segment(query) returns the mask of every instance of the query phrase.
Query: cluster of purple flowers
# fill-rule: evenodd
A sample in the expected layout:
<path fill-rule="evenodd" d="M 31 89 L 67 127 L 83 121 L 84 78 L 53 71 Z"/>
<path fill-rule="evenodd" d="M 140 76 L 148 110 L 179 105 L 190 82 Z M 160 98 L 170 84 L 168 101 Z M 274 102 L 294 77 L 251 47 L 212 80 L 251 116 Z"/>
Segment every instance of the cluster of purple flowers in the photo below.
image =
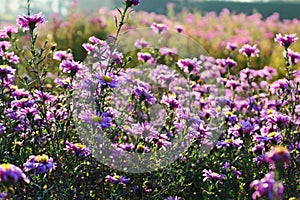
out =
<path fill-rule="evenodd" d="M 7 163 L 5 164 L 1 164 L 0 167 L 0 182 L 12 182 L 17 183 L 19 179 L 22 179 L 27 183 L 31 182 L 29 180 L 20 168 L 12 164 Z"/>

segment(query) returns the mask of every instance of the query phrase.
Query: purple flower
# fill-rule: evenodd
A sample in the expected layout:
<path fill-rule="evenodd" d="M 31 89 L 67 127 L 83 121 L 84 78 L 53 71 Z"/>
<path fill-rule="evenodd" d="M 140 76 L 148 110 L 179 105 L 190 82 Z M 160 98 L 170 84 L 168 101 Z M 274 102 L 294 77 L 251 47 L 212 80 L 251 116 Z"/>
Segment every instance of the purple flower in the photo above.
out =
<path fill-rule="evenodd" d="M 259 49 L 258 49 L 256 44 L 252 46 L 248 44 L 245 44 L 239 51 L 239 52 L 248 57 L 258 57 L 259 55 L 259 51 L 260 53 Z"/>
<path fill-rule="evenodd" d="M 266 154 L 266 161 L 270 163 L 271 164 L 282 164 L 287 163 L 287 165 L 290 161 L 291 157 L 289 152 L 285 147 L 281 146 L 274 146 L 271 151 Z"/>
<path fill-rule="evenodd" d="M 178 67 L 184 71 L 185 73 L 189 73 L 193 72 L 194 74 L 198 72 L 199 71 L 201 67 L 200 68 L 200 63 L 196 58 L 192 59 L 186 58 L 187 59 L 182 59 L 177 62 Z"/>
<path fill-rule="evenodd" d="M 174 109 L 180 108 L 178 107 L 180 106 L 178 100 L 176 98 L 175 93 L 174 95 L 164 96 L 162 98 L 161 103 L 162 103 L 168 106 L 171 110 Z"/>
<path fill-rule="evenodd" d="M 226 49 L 233 51 L 237 49 L 237 45 L 233 43 L 229 42 L 228 42 L 226 46 Z"/>
<path fill-rule="evenodd" d="M 253 131 L 254 130 L 254 126 L 252 125 L 250 121 L 242 121 L 241 123 L 242 127 L 241 128 L 244 134 L 247 134 Z"/>
<path fill-rule="evenodd" d="M 13 33 L 17 33 L 18 32 L 18 28 L 10 26 L 6 26 L 8 27 L 4 27 L 1 31 L 0 29 L 0 38 L 11 38 L 11 36 Z"/>
<path fill-rule="evenodd" d="M 209 169 L 210 170 L 205 169 L 202 171 L 203 173 L 204 178 L 203 181 L 210 180 L 217 180 L 221 182 L 227 178 L 226 175 L 222 174 L 220 174 L 213 172 Z"/>
<path fill-rule="evenodd" d="M 177 54 L 177 49 L 176 48 L 170 49 L 172 48 L 163 47 L 159 49 L 160 54 L 164 56 L 173 56 Z"/>
<path fill-rule="evenodd" d="M 101 114 L 96 113 L 94 114 L 89 111 L 84 111 L 86 112 L 81 113 L 80 118 L 86 122 L 88 124 L 93 124 L 102 128 L 109 128 L 111 125 L 111 121 L 112 119 L 110 114 L 106 112 L 104 112 Z"/>
<path fill-rule="evenodd" d="M 167 32 L 168 32 L 169 28 L 166 24 L 160 24 L 154 23 L 151 25 L 151 29 L 152 29 L 154 33 L 159 34 L 163 34 Z"/>
<path fill-rule="evenodd" d="M 217 58 L 216 63 L 222 67 L 227 68 L 236 67 L 237 65 L 237 63 L 233 60 L 229 58 L 225 59 L 218 59 Z"/>
<path fill-rule="evenodd" d="M 139 39 L 141 40 L 137 40 L 135 43 L 135 46 L 139 49 L 148 48 L 150 45 L 151 44 L 143 39 Z"/>
<path fill-rule="evenodd" d="M 18 182 L 19 179 L 22 179 L 27 183 L 31 182 L 29 180 L 20 168 L 12 164 L 6 163 L 0 165 L 0 182 L 9 182 L 13 181 L 14 183 Z"/>
<path fill-rule="evenodd" d="M 134 93 L 136 97 L 139 97 L 137 98 L 141 101 L 144 101 L 145 100 L 151 104 L 154 104 L 156 102 L 156 98 L 148 91 L 148 88 L 142 86 L 138 86 L 134 89 Z"/>
<path fill-rule="evenodd" d="M 176 25 L 175 28 L 176 32 L 181 33 L 183 32 L 183 27 L 179 25 Z"/>
<path fill-rule="evenodd" d="M 11 67 L 7 65 L 0 65 L 0 77 L 6 77 L 8 75 L 14 75 L 16 70 Z"/>
<path fill-rule="evenodd" d="M 276 34 L 276 38 L 275 36 L 274 41 L 279 43 L 281 47 L 282 46 L 286 48 L 287 48 L 293 43 L 297 40 L 298 40 L 298 37 L 296 37 L 296 34 L 291 34 L 289 35 L 285 34 L 285 36 L 282 36 L 280 32 L 279 34 Z"/>
<path fill-rule="evenodd" d="M 105 177 L 106 181 L 110 182 L 114 184 L 118 184 L 119 183 L 121 184 L 125 184 L 129 183 L 130 180 L 131 179 L 124 176 L 115 175 L 113 176 L 108 175 Z"/>
<path fill-rule="evenodd" d="M 70 52 L 66 51 L 59 50 L 61 51 L 56 51 L 53 56 L 53 59 L 60 61 L 67 60 L 73 60 L 73 56 Z"/>
<path fill-rule="evenodd" d="M 80 63 L 73 61 L 67 60 L 63 60 L 61 64 L 60 65 L 60 70 L 61 68 L 63 72 L 66 73 L 76 73 L 80 70 L 82 69 L 82 65 Z"/>
<path fill-rule="evenodd" d="M 24 16 L 18 16 L 17 20 L 17 24 L 22 28 L 23 28 L 23 31 L 34 30 L 38 24 L 44 24 L 46 21 L 45 17 L 41 14 L 43 13 L 39 13 L 32 16 L 22 15 Z"/>
<path fill-rule="evenodd" d="M 65 149 L 64 147 L 64 150 L 69 151 L 70 151 L 74 154 L 78 155 L 80 157 L 85 157 L 89 155 L 90 154 L 90 150 L 84 145 L 79 143 L 71 143 L 68 141 L 66 141 L 66 145 L 67 145 Z"/>
<path fill-rule="evenodd" d="M 290 63 L 294 65 L 296 65 L 300 60 L 300 53 L 292 51 L 293 50 L 288 49 L 288 58 Z M 284 53 L 284 57 L 286 58 L 286 50 Z"/>
<path fill-rule="evenodd" d="M 240 138 L 235 139 L 231 138 L 232 139 L 228 139 L 220 141 L 217 142 L 217 148 L 226 147 L 230 148 L 229 147 L 237 148 L 242 146 L 243 142 Z"/>
<path fill-rule="evenodd" d="M 146 63 L 146 62 L 150 64 L 154 64 L 155 62 L 155 60 L 150 53 L 146 53 L 140 52 L 136 55 L 138 55 L 138 60 Z"/>
<path fill-rule="evenodd" d="M 141 0 L 124 0 L 124 4 L 125 2 L 129 7 L 134 6 L 135 6 L 139 5 L 140 1 Z"/>
<path fill-rule="evenodd" d="M 116 88 L 118 85 L 118 83 L 114 75 L 112 74 L 108 75 L 100 75 L 99 78 L 99 83 L 104 87 Z"/>
<path fill-rule="evenodd" d="M 1 135 L 5 132 L 6 128 L 7 127 L 3 126 L 0 122 L 0 135 Z"/>
<path fill-rule="evenodd" d="M 269 200 L 276 199 L 280 199 L 283 197 L 284 187 L 282 183 L 280 182 L 276 182 L 274 178 L 274 172 L 272 171 L 267 174 L 266 174 L 264 178 L 260 180 L 254 180 L 250 185 L 251 188 L 252 186 L 255 190 L 255 191 L 252 195 L 252 199 L 255 200 L 264 196 L 266 194 Z"/>
<path fill-rule="evenodd" d="M 18 56 L 13 53 L 15 52 L 10 52 L 6 54 L 7 58 L 7 59 L 10 63 L 17 64 L 19 63 L 19 57 Z"/>
<path fill-rule="evenodd" d="M 47 155 L 43 154 L 44 155 L 40 155 L 34 156 L 36 155 L 31 155 L 27 161 L 23 164 L 25 171 L 29 171 L 33 169 L 34 171 L 35 176 L 37 172 L 42 174 L 47 172 L 47 171 L 51 172 L 56 167 L 54 162 L 53 164 L 53 158 L 49 158 Z"/>

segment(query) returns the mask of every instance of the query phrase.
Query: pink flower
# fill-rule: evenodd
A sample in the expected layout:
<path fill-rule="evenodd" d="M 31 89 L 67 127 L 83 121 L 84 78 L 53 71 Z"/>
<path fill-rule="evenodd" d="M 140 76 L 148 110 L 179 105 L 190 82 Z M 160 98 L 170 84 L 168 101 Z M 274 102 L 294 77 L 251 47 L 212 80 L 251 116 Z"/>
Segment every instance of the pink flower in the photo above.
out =
<path fill-rule="evenodd" d="M 17 20 L 17 24 L 21 27 L 19 28 L 23 28 L 23 31 L 26 31 L 35 29 L 37 25 L 43 24 L 46 23 L 46 19 L 45 18 L 42 14 L 43 13 L 39 13 L 32 16 L 22 15 L 24 16 L 18 16 Z"/>
<path fill-rule="evenodd" d="M 280 34 L 276 34 L 276 38 L 275 36 L 274 41 L 279 43 L 281 47 L 282 45 L 283 47 L 287 48 L 293 43 L 297 40 L 298 40 L 298 37 L 296 37 L 296 34 L 292 34 L 283 36 L 279 33 Z"/>

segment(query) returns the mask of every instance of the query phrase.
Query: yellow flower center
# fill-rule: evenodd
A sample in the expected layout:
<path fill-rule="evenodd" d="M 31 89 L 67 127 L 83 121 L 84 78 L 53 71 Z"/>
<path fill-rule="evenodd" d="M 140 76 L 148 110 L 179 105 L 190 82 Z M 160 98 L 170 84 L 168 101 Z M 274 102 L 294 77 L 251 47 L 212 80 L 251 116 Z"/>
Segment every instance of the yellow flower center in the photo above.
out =
<path fill-rule="evenodd" d="M 74 143 L 76 144 L 74 145 L 80 149 L 82 149 L 86 148 L 86 146 L 82 144 L 78 143 Z"/>
<path fill-rule="evenodd" d="M 276 136 L 278 134 L 276 132 L 272 132 L 268 134 L 268 138 L 269 136 L 271 138 Z"/>
<path fill-rule="evenodd" d="M 226 138 L 225 143 L 233 143 L 233 139 L 227 139 Z"/>
<path fill-rule="evenodd" d="M 46 155 L 39 155 L 36 157 L 36 161 L 42 163 L 47 163 L 47 162 L 49 159 L 50 158 Z"/>
<path fill-rule="evenodd" d="M 112 82 L 112 78 L 108 76 L 104 75 L 106 76 L 102 76 L 102 80 L 104 80 L 106 82 Z"/>
<path fill-rule="evenodd" d="M 3 164 L 1 164 L 1 167 L 5 170 L 9 170 L 11 166 L 11 164 L 7 163 Z"/>
<path fill-rule="evenodd" d="M 120 180 L 121 177 L 119 175 L 116 175 L 112 177 L 116 179 L 119 180 Z"/>
<path fill-rule="evenodd" d="M 102 120 L 103 119 L 99 116 L 95 115 L 92 116 L 92 121 L 95 122 L 101 122 Z"/>
<path fill-rule="evenodd" d="M 233 116 L 233 113 L 229 111 L 227 111 L 226 114 L 228 116 Z"/>

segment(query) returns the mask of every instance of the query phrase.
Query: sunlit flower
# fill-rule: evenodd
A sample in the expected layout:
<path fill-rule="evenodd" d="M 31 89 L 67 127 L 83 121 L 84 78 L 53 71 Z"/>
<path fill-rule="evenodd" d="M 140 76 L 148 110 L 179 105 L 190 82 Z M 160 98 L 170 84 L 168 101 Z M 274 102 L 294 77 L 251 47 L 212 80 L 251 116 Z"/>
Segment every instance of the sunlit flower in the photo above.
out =
<path fill-rule="evenodd" d="M 139 49 L 148 48 L 150 45 L 150 43 L 143 39 L 140 39 L 135 42 L 135 46 Z"/>
<path fill-rule="evenodd" d="M 34 170 L 34 174 L 38 173 L 42 173 L 41 174 L 48 172 L 47 171 L 51 172 L 56 167 L 54 162 L 53 164 L 53 158 L 49 158 L 47 155 L 43 154 L 44 155 L 40 155 L 34 156 L 36 155 L 31 155 L 24 165 L 23 164 L 25 171 L 27 171 Z"/>
<path fill-rule="evenodd" d="M 155 63 L 155 60 L 150 53 L 146 53 L 140 52 L 136 55 L 138 55 L 138 60 L 146 63 L 153 64 Z"/>
<path fill-rule="evenodd" d="M 287 165 L 290 161 L 291 157 L 289 151 L 285 147 L 281 146 L 274 146 L 271 151 L 266 154 L 266 161 L 272 164 L 274 164 L 287 163 Z"/>
<path fill-rule="evenodd" d="M 46 21 L 45 17 L 41 14 L 43 13 L 39 13 L 32 16 L 22 15 L 24 16 L 18 16 L 17 20 L 17 24 L 22 28 L 23 28 L 23 31 L 26 31 L 35 29 L 37 25 L 44 24 Z"/>
<path fill-rule="evenodd" d="M 18 182 L 19 179 L 22 179 L 27 183 L 31 182 L 29 180 L 20 168 L 12 164 L 6 163 L 0 165 L 0 182 L 9 182 L 13 181 L 14 183 Z"/>
<path fill-rule="evenodd" d="M 67 60 L 73 60 L 73 56 L 70 52 L 61 50 L 57 51 L 55 51 L 53 57 L 53 59 L 60 61 Z"/>
<path fill-rule="evenodd" d="M 100 75 L 99 78 L 99 82 L 103 87 L 107 87 L 114 88 L 118 86 L 118 83 L 115 76 L 112 74 L 108 75 Z"/>
<path fill-rule="evenodd" d="M 68 141 L 66 141 L 66 145 L 67 145 L 65 149 L 64 147 L 64 150 L 69 151 L 70 151 L 74 154 L 78 155 L 79 157 L 83 156 L 84 157 L 88 156 L 90 154 L 90 150 L 84 145 L 79 143 L 71 143 Z"/>
<path fill-rule="evenodd" d="M 164 33 L 168 32 L 169 28 L 166 24 L 160 24 L 154 23 L 151 25 L 151 29 L 152 29 L 154 33 L 160 34 L 164 34 Z"/>
<path fill-rule="evenodd" d="M 73 61 L 67 60 L 63 60 L 61 64 L 60 65 L 60 69 L 65 73 L 76 73 L 80 70 L 82 69 L 82 65 L 80 63 Z"/>
<path fill-rule="evenodd" d="M 258 49 L 256 44 L 252 46 L 248 44 L 245 44 L 239 51 L 239 52 L 248 57 L 258 57 L 259 55 L 259 51 L 260 53 L 259 49 Z"/>
<path fill-rule="evenodd" d="M 110 182 L 114 184 L 118 184 L 119 183 L 121 184 L 125 184 L 129 183 L 130 180 L 131 179 L 124 176 L 115 175 L 113 176 L 108 175 L 105 177 L 106 181 Z"/>
<path fill-rule="evenodd" d="M 275 36 L 274 41 L 279 43 L 281 47 L 282 46 L 286 48 L 287 48 L 293 43 L 297 40 L 298 40 L 298 37 L 296 37 L 296 34 L 289 34 L 291 35 L 285 34 L 285 36 L 282 36 L 280 32 L 279 34 L 276 34 L 276 38 Z"/>
<path fill-rule="evenodd" d="M 211 180 L 216 180 L 221 181 L 221 182 L 227 178 L 226 175 L 222 174 L 220 174 L 213 172 L 209 169 L 210 170 L 205 169 L 202 171 L 203 173 L 204 178 L 203 181 L 209 180 L 213 179 Z"/>

